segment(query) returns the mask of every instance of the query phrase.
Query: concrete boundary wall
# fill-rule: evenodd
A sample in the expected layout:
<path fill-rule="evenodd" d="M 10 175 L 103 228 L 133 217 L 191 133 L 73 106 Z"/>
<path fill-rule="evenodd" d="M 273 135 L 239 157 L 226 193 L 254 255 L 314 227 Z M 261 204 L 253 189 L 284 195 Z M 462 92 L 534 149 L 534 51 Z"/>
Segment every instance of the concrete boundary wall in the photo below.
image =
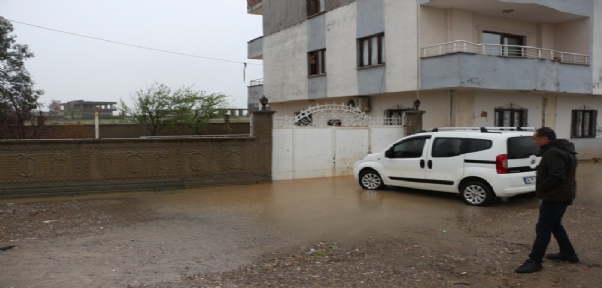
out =
<path fill-rule="evenodd" d="M 0 197 L 7 197 L 80 193 L 95 193 L 112 191 L 157 190 L 203 186 L 262 183 L 271 181 L 272 151 L 272 111 L 258 111 L 253 113 L 252 126 L 252 137 L 240 138 L 220 138 L 200 139 L 196 138 L 172 139 L 110 139 L 88 140 L 16 140 L 0 141 Z"/>

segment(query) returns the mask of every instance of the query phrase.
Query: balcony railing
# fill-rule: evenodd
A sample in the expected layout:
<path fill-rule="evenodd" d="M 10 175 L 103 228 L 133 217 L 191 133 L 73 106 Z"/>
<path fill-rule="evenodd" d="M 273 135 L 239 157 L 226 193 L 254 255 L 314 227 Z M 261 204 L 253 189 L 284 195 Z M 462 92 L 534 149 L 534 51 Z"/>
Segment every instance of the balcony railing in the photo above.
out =
<path fill-rule="evenodd" d="M 248 86 L 254 86 L 263 85 L 263 78 L 259 79 L 253 80 L 250 81 L 250 85 Z"/>
<path fill-rule="evenodd" d="M 466 41 L 461 40 L 457 41 L 427 46 L 422 48 L 422 58 L 434 57 L 454 53 L 469 53 L 486 55 L 518 58 L 541 59 L 546 59 L 562 63 L 585 65 L 590 65 L 590 56 L 588 55 L 558 51 L 547 49 L 527 46 L 492 44 L 477 44 Z"/>

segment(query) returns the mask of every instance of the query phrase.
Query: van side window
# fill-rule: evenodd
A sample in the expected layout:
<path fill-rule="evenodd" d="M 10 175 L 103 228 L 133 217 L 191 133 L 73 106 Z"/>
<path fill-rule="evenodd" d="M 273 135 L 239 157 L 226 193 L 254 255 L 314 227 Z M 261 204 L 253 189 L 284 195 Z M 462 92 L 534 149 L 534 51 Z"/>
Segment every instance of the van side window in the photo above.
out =
<path fill-rule="evenodd" d="M 433 144 L 432 157 L 436 158 L 447 157 L 454 157 L 462 154 L 462 144 L 463 140 L 460 138 L 436 138 Z"/>
<path fill-rule="evenodd" d="M 486 150 L 491 148 L 492 146 L 492 141 L 490 140 L 476 139 L 465 139 L 467 140 L 466 149 L 466 153 L 472 153 Z"/>
<path fill-rule="evenodd" d="M 391 149 L 392 153 L 390 154 L 390 158 L 418 158 L 422 156 L 425 144 L 427 139 L 425 138 L 421 138 L 417 139 L 412 139 L 395 144 Z"/>

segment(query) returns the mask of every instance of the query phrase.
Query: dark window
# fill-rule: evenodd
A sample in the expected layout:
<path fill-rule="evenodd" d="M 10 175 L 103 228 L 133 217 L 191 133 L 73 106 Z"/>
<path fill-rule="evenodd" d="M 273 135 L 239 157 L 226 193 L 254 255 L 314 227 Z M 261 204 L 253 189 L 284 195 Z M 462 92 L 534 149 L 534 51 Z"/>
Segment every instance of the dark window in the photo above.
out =
<path fill-rule="evenodd" d="M 517 57 L 524 57 L 524 48 L 525 38 L 524 36 L 501 33 L 488 31 L 484 31 L 482 35 L 483 44 L 493 44 L 491 45 L 484 45 L 484 53 L 488 55 L 502 56 Z"/>
<path fill-rule="evenodd" d="M 412 139 L 401 142 L 396 144 L 391 148 L 391 152 L 388 158 L 418 158 L 422 156 L 424 148 L 427 138 L 419 138 L 417 139 Z"/>
<path fill-rule="evenodd" d="M 307 0 L 307 9 L 308 17 L 325 11 L 324 3 L 325 5 L 325 0 Z"/>
<path fill-rule="evenodd" d="M 494 110 L 495 114 L 495 126 L 500 127 L 524 127 L 528 126 L 527 123 L 527 109 L 521 109 L 523 108 L 516 109 L 512 108 L 508 109 L 502 108 L 498 108 Z"/>
<path fill-rule="evenodd" d="M 326 73 L 325 66 L 325 49 L 320 49 L 322 50 L 313 51 L 308 53 L 308 68 L 309 70 L 308 75 L 312 76 L 313 75 L 317 75 L 324 74 Z"/>
<path fill-rule="evenodd" d="M 597 110 L 572 110 L 571 137 L 573 138 L 595 138 L 597 130 Z"/>
<path fill-rule="evenodd" d="M 384 33 L 383 33 L 372 36 L 358 39 L 359 53 L 359 67 L 371 66 L 385 63 L 385 50 L 384 46 L 385 42 L 385 37 Z"/>
<path fill-rule="evenodd" d="M 513 137 L 508 139 L 507 141 L 508 155 L 508 159 L 521 159 L 528 158 L 532 155 L 539 155 L 539 147 L 535 143 L 532 136 L 523 136 L 521 137 Z"/>
<path fill-rule="evenodd" d="M 492 141 L 490 140 L 476 139 L 466 139 L 466 144 L 465 153 L 473 153 L 490 149 L 492 146 Z"/>
<path fill-rule="evenodd" d="M 463 154 L 461 153 L 462 143 L 462 139 L 458 138 L 436 138 L 433 144 L 432 157 L 436 158 L 445 157 L 453 157 Z"/>

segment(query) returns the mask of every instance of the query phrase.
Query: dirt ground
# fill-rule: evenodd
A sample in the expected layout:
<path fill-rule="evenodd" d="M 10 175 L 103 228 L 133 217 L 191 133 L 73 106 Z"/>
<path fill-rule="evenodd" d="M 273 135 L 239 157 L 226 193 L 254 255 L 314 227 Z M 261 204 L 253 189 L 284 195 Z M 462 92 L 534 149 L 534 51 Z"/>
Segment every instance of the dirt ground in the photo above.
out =
<path fill-rule="evenodd" d="M 514 274 L 514 270 L 527 258 L 533 239 L 539 201 L 531 197 L 516 197 L 492 207 L 480 208 L 465 205 L 454 195 L 394 189 L 376 192 L 361 191 L 352 178 L 282 181 L 256 187 L 238 186 L 200 190 L 194 193 L 178 191 L 156 194 L 142 193 L 36 199 L 8 199 L 0 201 L 0 247 L 9 248 L 0 252 L 0 287 L 408 287 L 602 287 L 602 224 L 600 215 L 602 206 L 600 164 L 581 162 L 579 172 L 579 195 L 573 206 L 569 207 L 564 222 L 582 261 L 578 264 L 544 261 L 544 271 L 525 275 Z M 548 251 L 557 252 L 557 245 L 552 242 Z M 301 197 L 295 187 L 306 193 Z"/>

